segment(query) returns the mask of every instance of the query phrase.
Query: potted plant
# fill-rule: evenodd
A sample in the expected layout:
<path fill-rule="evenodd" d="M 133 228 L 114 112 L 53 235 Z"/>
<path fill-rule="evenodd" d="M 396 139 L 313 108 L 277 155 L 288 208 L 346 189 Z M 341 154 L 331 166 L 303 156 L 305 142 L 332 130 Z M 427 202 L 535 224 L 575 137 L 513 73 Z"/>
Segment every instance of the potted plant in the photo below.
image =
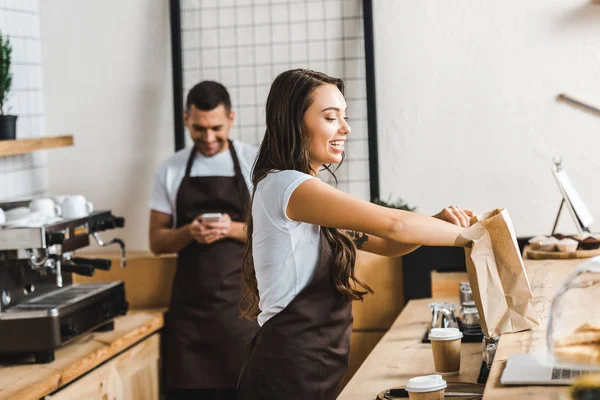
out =
<path fill-rule="evenodd" d="M 0 32 L 0 140 L 15 139 L 16 137 L 16 125 L 17 115 L 5 115 L 5 105 L 11 88 L 12 80 L 12 75 L 10 70 L 11 64 L 12 47 L 9 38 Z"/>
<path fill-rule="evenodd" d="M 387 201 L 384 201 L 380 199 L 376 199 L 372 201 L 375 204 L 386 207 L 409 211 L 415 211 L 417 207 L 412 207 L 406 203 L 405 203 L 403 199 L 399 197 L 395 202 L 390 202 L 389 197 Z"/>

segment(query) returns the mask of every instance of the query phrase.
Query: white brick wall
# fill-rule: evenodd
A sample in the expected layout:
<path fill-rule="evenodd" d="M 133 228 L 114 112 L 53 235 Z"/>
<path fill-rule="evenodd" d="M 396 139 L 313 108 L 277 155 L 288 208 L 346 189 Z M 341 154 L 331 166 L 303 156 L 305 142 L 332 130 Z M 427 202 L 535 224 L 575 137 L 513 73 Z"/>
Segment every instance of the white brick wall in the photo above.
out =
<path fill-rule="evenodd" d="M 0 0 L 0 29 L 4 35 L 9 35 L 13 48 L 12 66 L 13 76 L 13 83 L 6 110 L 10 114 L 17 115 L 17 139 L 45 136 L 44 110 L 38 0 Z M 45 152 L 37 152 L 28 154 L 4 157 L 0 157 L 0 201 L 22 198 L 45 194 L 48 188 L 47 158 Z"/>

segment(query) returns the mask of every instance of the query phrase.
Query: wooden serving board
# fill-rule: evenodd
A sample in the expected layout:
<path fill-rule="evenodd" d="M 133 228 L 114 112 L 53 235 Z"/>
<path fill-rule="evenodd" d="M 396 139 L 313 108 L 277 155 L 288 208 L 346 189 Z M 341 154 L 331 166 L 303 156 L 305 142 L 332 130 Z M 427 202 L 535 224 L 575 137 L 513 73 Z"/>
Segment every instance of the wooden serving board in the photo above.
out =
<path fill-rule="evenodd" d="M 568 252 L 550 251 L 532 250 L 528 245 L 524 251 L 526 258 L 539 260 L 546 259 L 569 259 L 588 258 L 596 256 L 600 256 L 600 249 L 588 250 L 578 250 L 574 252 Z"/>

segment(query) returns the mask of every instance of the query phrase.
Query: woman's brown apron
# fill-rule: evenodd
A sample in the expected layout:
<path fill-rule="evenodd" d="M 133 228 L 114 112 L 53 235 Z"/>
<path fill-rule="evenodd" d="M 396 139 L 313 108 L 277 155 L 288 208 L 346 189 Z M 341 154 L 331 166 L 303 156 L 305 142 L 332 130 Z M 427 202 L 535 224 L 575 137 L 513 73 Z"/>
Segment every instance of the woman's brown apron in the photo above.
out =
<path fill-rule="evenodd" d="M 206 246 L 195 241 L 179 252 L 170 305 L 166 320 L 166 353 L 165 372 L 167 389 L 188 388 L 235 388 L 246 352 L 247 346 L 258 328 L 256 323 L 240 318 L 239 304 L 243 289 L 242 261 L 244 252 L 244 244 L 233 239 L 224 239 Z M 178 191 L 176 202 L 177 228 L 187 225 L 201 214 L 216 212 L 227 213 L 233 221 L 243 222 L 249 195 L 234 147 L 230 140 L 228 149 L 234 162 L 235 177 L 212 176 L 191 177 L 190 172 L 196 153 L 193 148 L 187 163 L 185 174 Z"/>
<path fill-rule="evenodd" d="M 240 400 L 271 399 L 333 400 L 337 396 L 340 382 L 346 372 L 349 352 L 352 323 L 352 303 L 336 291 L 331 276 L 331 269 L 334 258 L 332 246 L 321 232 L 321 248 L 319 260 L 315 275 L 310 284 L 283 310 L 267 321 L 259 330 L 252 342 L 253 347 L 240 378 L 239 389 Z"/>

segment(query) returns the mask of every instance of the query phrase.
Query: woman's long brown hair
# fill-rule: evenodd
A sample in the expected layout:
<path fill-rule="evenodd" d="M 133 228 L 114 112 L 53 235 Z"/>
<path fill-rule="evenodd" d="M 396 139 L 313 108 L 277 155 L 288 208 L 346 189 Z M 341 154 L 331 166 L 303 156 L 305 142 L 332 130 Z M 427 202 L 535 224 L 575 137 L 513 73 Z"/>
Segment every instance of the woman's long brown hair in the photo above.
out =
<path fill-rule="evenodd" d="M 316 71 L 300 69 L 294 69 L 282 73 L 274 80 L 269 93 L 266 106 L 266 131 L 253 168 L 252 180 L 254 188 L 252 200 L 258 183 L 274 170 L 296 170 L 306 174 L 315 175 L 317 171 L 312 171 L 310 161 L 310 141 L 303 123 L 305 111 L 311 106 L 314 89 L 325 84 L 333 84 L 344 94 L 344 81 Z M 354 271 L 356 256 L 356 246 L 348 236 L 334 228 L 322 227 L 325 237 L 332 246 L 335 258 L 331 268 L 332 282 L 339 293 L 350 300 L 362 300 L 364 295 L 373 291 L 356 277 Z M 247 239 L 243 265 L 246 288 L 242 302 L 242 316 L 254 320 L 259 314 L 259 295 L 252 250 L 253 221 L 250 207 L 247 218 Z M 335 178 L 334 171 L 329 165 L 324 167 Z"/>

